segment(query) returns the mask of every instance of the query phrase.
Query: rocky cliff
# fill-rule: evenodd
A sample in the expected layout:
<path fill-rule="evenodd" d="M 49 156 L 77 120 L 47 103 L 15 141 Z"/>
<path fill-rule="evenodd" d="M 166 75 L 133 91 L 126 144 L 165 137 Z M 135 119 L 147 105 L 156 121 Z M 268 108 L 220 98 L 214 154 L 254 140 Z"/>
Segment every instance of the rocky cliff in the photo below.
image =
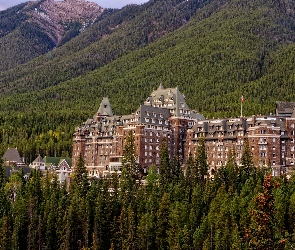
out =
<path fill-rule="evenodd" d="M 90 2 L 83 0 L 72 0 L 58 1 L 48 0 L 46 1 L 39 1 L 40 4 L 36 6 L 36 2 L 28 2 L 27 7 L 28 11 L 31 16 L 31 21 L 37 22 L 50 37 L 55 44 L 58 45 L 66 31 L 69 30 L 69 25 L 74 22 L 77 22 L 81 24 L 80 31 L 87 26 L 95 21 L 98 16 L 103 12 L 103 8 L 96 3 Z"/>

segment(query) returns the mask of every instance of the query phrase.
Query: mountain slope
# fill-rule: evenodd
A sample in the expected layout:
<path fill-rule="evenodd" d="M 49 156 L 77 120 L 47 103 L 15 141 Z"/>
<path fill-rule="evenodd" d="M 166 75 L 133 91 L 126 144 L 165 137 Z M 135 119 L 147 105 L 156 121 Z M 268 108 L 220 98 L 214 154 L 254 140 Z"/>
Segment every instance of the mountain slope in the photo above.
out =
<path fill-rule="evenodd" d="M 16 6 L 5 11 L 0 12 L 0 55 L 1 59 L 0 66 L 0 70 L 6 70 L 28 61 L 33 58 L 48 52 L 60 44 L 64 43 L 79 34 L 81 30 L 91 24 L 100 16 L 103 11 L 101 7 L 96 4 L 82 0 L 68 0 L 61 2 L 57 2 L 49 0 L 34 2 L 29 2 Z"/>
<path fill-rule="evenodd" d="M 255 113 L 267 113 L 273 111 L 274 103 L 278 97 L 286 98 L 286 95 L 274 94 L 274 92 L 266 98 L 267 103 L 261 103 L 260 90 L 253 95 L 254 88 L 247 86 L 255 85 L 268 76 L 269 58 L 294 41 L 294 31 L 287 27 L 292 27 L 293 18 L 287 16 L 287 8 L 270 1 L 257 1 L 250 6 L 244 6 L 242 1 L 214 1 L 199 11 L 192 21 L 180 29 L 151 44 L 147 47 L 128 54 L 82 78 L 74 79 L 55 88 L 50 88 L 36 95 L 37 100 L 30 94 L 26 95 L 35 103 L 39 101 L 45 105 L 37 105 L 44 108 L 48 107 L 47 100 L 43 95 L 48 96 L 62 96 L 62 104 L 74 108 L 73 101 L 78 99 L 86 110 L 90 100 L 92 106 L 104 94 L 115 100 L 113 105 L 118 113 L 124 113 L 129 112 L 142 102 L 149 92 L 161 82 L 167 87 L 171 85 L 179 85 L 183 93 L 191 93 L 187 96 L 190 106 L 208 115 L 214 112 L 226 116 L 239 115 L 239 96 L 243 93 L 250 102 L 245 104 L 245 110 L 249 115 Z M 289 99 L 294 97 L 293 90 L 287 85 L 285 89 L 290 95 Z M 135 98 L 126 102 L 125 97 L 132 94 Z M 280 86 L 281 82 L 275 82 L 271 84 Z M 28 106 L 31 101 L 26 99 Z M 58 105 L 56 100 L 53 105 Z M 266 91 L 273 91 L 271 88 Z"/>
<path fill-rule="evenodd" d="M 0 73 L 0 87 L 5 85 L 5 93 L 30 91 L 51 86 L 98 68 L 120 57 L 149 44 L 166 34 L 178 28 L 188 21 L 200 6 L 202 2 L 198 1 L 181 1 L 183 0 L 163 1 L 155 0 L 143 5 L 130 5 L 108 17 L 99 21 L 79 36 L 62 46 L 58 48 L 49 55 L 45 55 L 30 62 L 5 72 Z M 34 68 L 34 74 L 31 73 Z"/>
<path fill-rule="evenodd" d="M 35 156 L 37 148 L 53 153 L 55 147 L 49 141 L 57 141 L 59 146 L 55 149 L 59 154 L 71 151 L 71 133 L 73 128 L 96 111 L 102 96 L 108 95 L 116 114 L 132 113 L 154 89 L 161 83 L 166 87 L 178 85 L 181 91 L 186 95 L 189 106 L 211 117 L 221 117 L 238 116 L 240 112 L 240 94 L 245 96 L 244 115 L 274 112 L 275 101 L 295 101 L 294 81 L 295 77 L 294 50 L 295 45 L 293 1 L 288 2 L 267 0 L 254 1 L 236 0 L 217 0 L 204 2 L 200 5 L 192 0 L 171 5 L 170 12 L 162 13 L 157 19 L 148 12 L 149 7 L 157 14 L 155 6 L 166 8 L 162 1 L 153 1 L 141 6 L 129 6 L 100 20 L 82 34 L 54 51 L 51 58 L 47 55 L 36 59 L 26 64 L 2 73 L 1 83 L 2 89 L 0 104 L 1 110 L 0 114 L 1 126 L 5 132 L 0 137 L 4 145 L 18 145 L 19 150 Z M 178 26 L 171 27 L 169 32 L 163 32 L 169 28 L 169 16 L 191 4 L 197 7 L 195 13 L 189 12 L 189 19 Z M 52 138 L 50 130 L 63 131 L 63 140 Z M 141 40 L 152 32 L 163 35 L 151 41 Z M 88 39 L 95 30 L 101 33 L 95 33 L 92 43 Z M 153 20 L 157 20 L 161 24 L 158 30 Z M 141 23 L 143 17 L 147 18 L 148 14 L 150 19 Z M 24 141 L 19 140 L 24 135 Z M 102 25 L 109 22 L 109 26 Z"/>

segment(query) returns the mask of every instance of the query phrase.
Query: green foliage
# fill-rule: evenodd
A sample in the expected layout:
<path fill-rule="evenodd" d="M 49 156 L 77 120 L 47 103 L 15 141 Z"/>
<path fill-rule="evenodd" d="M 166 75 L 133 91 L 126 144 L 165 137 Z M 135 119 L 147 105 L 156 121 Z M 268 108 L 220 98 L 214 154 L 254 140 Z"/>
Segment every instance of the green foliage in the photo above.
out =
<path fill-rule="evenodd" d="M 95 112 L 103 94 L 108 94 L 116 114 L 126 114 L 134 111 L 160 82 L 166 87 L 178 85 L 187 98 L 187 102 L 190 108 L 200 111 L 207 117 L 227 117 L 238 116 L 240 112 L 239 98 L 242 92 L 246 100 L 243 106 L 243 115 L 263 114 L 274 113 L 275 101 L 291 101 L 295 99 L 295 93 L 293 88 L 294 76 L 294 21 L 292 12 L 288 11 L 294 4 L 289 1 L 283 5 L 273 1 L 194 1 L 152 1 L 139 6 L 131 5 L 119 10 L 109 11 L 103 15 L 90 27 L 81 34 L 53 51 L 19 66 L 0 72 L 1 83 L 0 120 L 0 140 L 3 144 L 3 150 L 9 146 L 17 146 L 29 161 L 36 157 L 40 149 L 49 156 L 71 155 L 71 137 L 75 126 L 79 125 Z M 27 17 L 19 16 L 19 21 L 16 14 L 24 5 L 0 13 L 1 22 L 8 33 L 0 53 L 11 53 L 16 46 L 10 41 L 22 24 L 33 35 L 39 32 L 34 24 L 23 24 Z M 37 140 L 39 136 L 58 129 L 64 132 L 65 138 Z M 22 47 L 9 59 L 20 60 L 22 55 L 26 57 L 27 48 Z M 78 28 L 74 23 L 68 26 L 70 30 Z M 23 46 L 35 47 L 27 42 Z M 11 64 L 2 60 L 5 66 Z"/>
<path fill-rule="evenodd" d="M 265 179 L 263 186 L 263 193 L 261 193 L 255 198 L 256 208 L 251 211 L 253 222 L 252 228 L 248 229 L 246 236 L 248 236 L 249 242 L 250 247 L 254 249 L 284 249 L 285 244 L 286 240 L 282 238 L 277 238 L 275 230 L 274 203 L 273 190 L 276 184 L 272 179 L 271 175 L 267 175 Z"/>
<path fill-rule="evenodd" d="M 160 176 L 160 184 L 165 186 L 167 184 L 172 180 L 172 169 L 170 161 L 170 158 L 168 150 L 167 141 L 165 140 L 163 140 L 162 144 L 161 142 L 160 153 L 160 164 L 159 168 Z"/>
<path fill-rule="evenodd" d="M 198 174 L 197 178 L 200 186 L 203 187 L 206 180 L 207 177 L 208 179 L 208 167 L 206 150 L 205 145 L 205 140 L 204 138 L 200 138 L 198 144 L 198 146 L 196 154 L 196 165 L 198 170 Z"/>
<path fill-rule="evenodd" d="M 148 186 L 137 185 L 132 181 L 133 187 L 123 193 L 114 176 L 91 181 L 91 185 L 86 188 L 82 185 L 84 181 L 83 159 L 79 159 L 77 166 L 81 166 L 81 171 L 76 172 L 73 177 L 70 188 L 58 184 L 56 177 L 49 174 L 43 177 L 39 171 L 33 171 L 28 181 L 24 181 L 20 173 L 13 174 L 5 184 L 0 187 L 0 234 L 3 239 L 0 243 L 0 247 L 4 249 L 41 249 L 46 247 L 52 249 L 187 249 L 280 249 L 284 246 L 289 247 L 294 244 L 294 187 L 294 177 L 288 180 L 284 176 L 273 179 L 262 171 L 258 169 L 252 169 L 248 177 L 240 185 L 240 191 L 232 188 L 239 173 L 239 168 L 231 167 L 234 162 L 229 163 L 225 168 L 216 170 L 214 178 L 202 183 L 197 182 L 193 185 L 184 179 L 175 179 L 165 185 L 165 189 L 159 186 L 159 176 L 155 173 Z M 233 172 L 224 179 L 223 171 Z M 152 167 L 151 172 L 156 171 Z"/>
<path fill-rule="evenodd" d="M 75 167 L 74 168 L 74 172 L 72 178 L 71 185 L 71 189 L 74 191 L 79 193 L 80 195 L 85 196 L 87 192 L 89 185 L 88 177 L 87 176 L 87 171 L 84 160 L 82 154 L 80 154 Z"/>

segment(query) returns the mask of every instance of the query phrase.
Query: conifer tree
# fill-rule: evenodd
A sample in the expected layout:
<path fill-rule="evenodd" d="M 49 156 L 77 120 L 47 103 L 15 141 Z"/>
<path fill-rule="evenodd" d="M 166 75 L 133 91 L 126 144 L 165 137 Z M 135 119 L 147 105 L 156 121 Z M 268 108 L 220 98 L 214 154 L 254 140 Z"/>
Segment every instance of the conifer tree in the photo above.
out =
<path fill-rule="evenodd" d="M 249 144 L 248 138 L 245 138 L 244 140 L 244 144 L 243 151 L 241 159 L 241 164 L 240 171 L 239 171 L 243 182 L 247 179 L 248 179 L 251 174 L 252 170 L 253 172 L 254 166 L 253 159 Z"/>
<path fill-rule="evenodd" d="M 256 209 L 251 210 L 252 220 L 252 227 L 246 231 L 249 242 L 249 246 L 254 249 L 261 250 L 284 249 L 285 245 L 285 239 L 277 238 L 275 231 L 276 224 L 275 217 L 274 204 L 273 189 L 276 188 L 276 184 L 273 180 L 271 175 L 267 175 L 265 179 L 263 185 L 263 193 L 258 194 L 258 196 L 254 200 L 256 205 Z"/>
<path fill-rule="evenodd" d="M 192 187 L 194 187 L 196 183 L 198 176 L 198 170 L 194 159 L 192 155 L 193 154 L 189 154 L 188 161 L 187 159 L 186 166 L 185 179 L 188 185 Z"/>
<path fill-rule="evenodd" d="M 155 165 L 151 165 L 148 170 L 148 174 L 146 178 L 147 183 L 147 187 L 148 189 L 152 189 L 154 186 L 158 184 L 159 180 L 159 174 L 157 172 L 157 167 Z"/>
<path fill-rule="evenodd" d="M 235 153 L 234 149 L 233 149 L 229 151 L 228 158 L 226 166 L 227 171 L 228 169 L 229 184 L 231 187 L 231 191 L 234 192 L 237 190 L 238 184 L 238 166 L 235 160 Z"/>
<path fill-rule="evenodd" d="M 121 198 L 123 203 L 123 207 L 125 205 L 126 211 L 133 195 L 133 190 L 135 189 L 136 181 L 138 178 L 139 170 L 139 166 L 137 162 L 137 158 L 134 140 L 133 130 L 130 130 L 127 137 L 126 138 L 124 146 L 122 164 L 122 173 L 120 178 Z"/>
<path fill-rule="evenodd" d="M 170 200 L 170 196 L 168 193 L 164 193 L 164 194 L 159 205 L 159 208 L 157 212 L 157 220 L 156 239 L 157 249 L 163 249 L 161 250 L 169 249 L 169 247 L 167 239 L 168 239 L 167 230 L 169 226 L 169 216 Z"/>
<path fill-rule="evenodd" d="M 163 140 L 161 144 L 160 151 L 160 164 L 159 168 L 160 176 L 160 182 L 163 186 L 164 185 L 170 182 L 172 175 L 172 171 L 171 167 L 169 154 L 166 140 Z"/>
<path fill-rule="evenodd" d="M 123 167 L 123 171 L 127 170 L 126 171 L 127 173 L 131 175 L 131 176 L 134 180 L 138 179 L 139 170 L 139 166 L 137 162 L 137 157 L 135 145 L 135 141 L 134 135 L 132 130 L 130 130 L 124 144 L 123 156 L 122 163 Z"/>
<path fill-rule="evenodd" d="M 4 168 L 3 163 L 4 162 L 0 161 L 0 188 L 3 187 L 6 182 L 6 177 L 5 166 Z"/>
<path fill-rule="evenodd" d="M 0 220 L 0 249 L 7 250 L 13 249 L 12 244 L 12 221 L 10 217 L 6 216 L 5 216 L 1 219 Z"/>
<path fill-rule="evenodd" d="M 198 144 L 197 152 L 196 157 L 196 163 L 198 171 L 198 181 L 200 186 L 203 187 L 204 187 L 205 183 L 208 173 L 208 168 L 206 151 L 205 144 L 205 140 L 204 138 L 200 138 Z"/>
<path fill-rule="evenodd" d="M 171 164 L 172 173 L 171 173 L 173 180 L 177 182 L 180 179 L 182 172 L 180 163 L 179 158 L 180 157 L 177 156 L 173 157 Z"/>
<path fill-rule="evenodd" d="M 80 154 L 78 160 L 74 169 L 73 175 L 71 183 L 71 190 L 77 191 L 79 193 L 84 196 L 85 196 L 89 187 L 89 184 L 87 176 L 87 171 L 84 160 L 82 154 Z"/>

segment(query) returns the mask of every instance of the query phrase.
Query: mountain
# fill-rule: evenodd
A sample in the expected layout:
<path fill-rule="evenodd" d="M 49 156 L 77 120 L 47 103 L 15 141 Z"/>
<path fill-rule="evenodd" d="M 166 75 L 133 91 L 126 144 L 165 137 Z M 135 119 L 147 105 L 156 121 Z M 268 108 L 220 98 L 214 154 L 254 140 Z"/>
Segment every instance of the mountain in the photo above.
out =
<path fill-rule="evenodd" d="M 38 2 L 33 1 L 18 5 L 0 13 L 0 55 L 1 59 L 0 66 L 0 70 L 6 70 L 30 60 L 37 56 L 47 53 L 56 47 L 68 41 L 79 34 L 87 27 L 91 25 L 104 11 L 102 7 L 94 3 L 81 0 L 67 0 L 63 1 L 43 0 Z"/>
<path fill-rule="evenodd" d="M 294 1 L 252 0 L 193 0 L 183 1 L 173 0 L 167 1 L 153 0 L 141 5 L 129 5 L 119 10 L 113 10 L 101 15 L 94 23 L 77 36 L 54 50 L 8 70 L 0 72 L 1 101 L 0 126 L 4 132 L 0 135 L 3 145 L 17 145 L 19 150 L 32 158 L 38 149 L 51 155 L 71 154 L 71 134 L 74 127 L 93 115 L 103 96 L 108 96 L 116 114 L 126 114 L 134 111 L 160 82 L 166 87 L 178 85 L 181 91 L 185 94 L 190 108 L 198 110 L 208 117 L 223 117 L 238 116 L 240 112 L 240 95 L 245 96 L 244 115 L 274 113 L 275 101 L 294 101 L 295 97 L 294 85 L 295 65 Z"/>

